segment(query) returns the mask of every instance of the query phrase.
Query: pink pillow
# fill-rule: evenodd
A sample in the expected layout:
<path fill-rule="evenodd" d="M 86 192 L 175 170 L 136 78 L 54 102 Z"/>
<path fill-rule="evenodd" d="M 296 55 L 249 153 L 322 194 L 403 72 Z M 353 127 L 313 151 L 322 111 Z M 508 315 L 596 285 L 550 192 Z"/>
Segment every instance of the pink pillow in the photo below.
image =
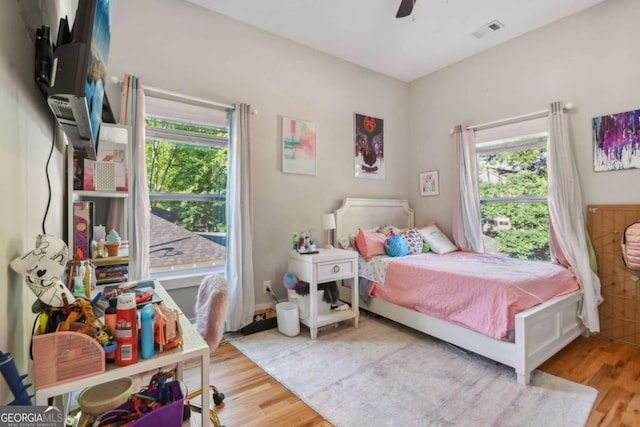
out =
<path fill-rule="evenodd" d="M 360 229 L 355 239 L 356 246 L 359 253 L 368 261 L 374 256 L 381 255 L 386 255 L 384 248 L 385 235 L 381 233 L 368 232 Z"/>

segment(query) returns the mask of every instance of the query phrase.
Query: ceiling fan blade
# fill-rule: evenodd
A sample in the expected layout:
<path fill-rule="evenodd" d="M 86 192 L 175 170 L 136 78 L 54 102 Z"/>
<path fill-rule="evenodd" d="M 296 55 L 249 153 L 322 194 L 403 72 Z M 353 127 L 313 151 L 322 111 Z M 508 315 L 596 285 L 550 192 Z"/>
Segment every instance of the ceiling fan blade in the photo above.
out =
<path fill-rule="evenodd" d="M 402 18 L 411 15 L 414 5 L 416 0 L 402 0 L 400 6 L 396 15 L 396 18 Z"/>

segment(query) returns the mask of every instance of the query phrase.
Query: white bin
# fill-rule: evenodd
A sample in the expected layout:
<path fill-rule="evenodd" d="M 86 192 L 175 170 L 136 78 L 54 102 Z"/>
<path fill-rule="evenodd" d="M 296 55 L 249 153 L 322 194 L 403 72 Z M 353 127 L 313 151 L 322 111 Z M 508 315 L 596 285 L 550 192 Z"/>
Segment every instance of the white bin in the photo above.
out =
<path fill-rule="evenodd" d="M 277 304 L 276 303 L 277 323 L 279 332 L 288 336 L 294 336 L 298 335 L 300 331 L 298 305 L 290 302 L 282 302 Z"/>

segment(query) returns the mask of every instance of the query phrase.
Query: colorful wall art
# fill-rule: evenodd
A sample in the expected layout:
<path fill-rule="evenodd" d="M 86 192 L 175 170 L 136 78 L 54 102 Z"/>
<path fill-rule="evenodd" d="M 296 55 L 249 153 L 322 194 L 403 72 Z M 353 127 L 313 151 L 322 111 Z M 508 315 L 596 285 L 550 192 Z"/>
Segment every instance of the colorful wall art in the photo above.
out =
<path fill-rule="evenodd" d="M 316 124 L 311 122 L 292 118 L 283 117 L 282 124 L 282 149 L 283 157 L 282 164 L 283 172 L 297 174 L 316 175 Z"/>
<path fill-rule="evenodd" d="M 592 120 L 594 155 L 594 171 L 607 171 L 636 168 L 640 168 L 640 110 L 625 112 L 597 117 Z"/>
<path fill-rule="evenodd" d="M 359 178 L 384 179 L 384 143 L 383 120 L 369 116 L 359 114 L 355 112 L 355 176 Z"/>
<path fill-rule="evenodd" d="M 439 186 L 438 171 L 430 171 L 428 172 L 420 173 L 419 177 L 420 179 L 420 192 L 421 196 L 432 196 L 439 195 Z"/>

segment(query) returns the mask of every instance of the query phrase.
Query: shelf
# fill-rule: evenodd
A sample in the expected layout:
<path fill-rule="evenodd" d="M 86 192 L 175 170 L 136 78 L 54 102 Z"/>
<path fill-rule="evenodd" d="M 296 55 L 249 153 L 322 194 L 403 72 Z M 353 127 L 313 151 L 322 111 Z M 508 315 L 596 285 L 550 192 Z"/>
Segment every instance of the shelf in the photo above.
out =
<path fill-rule="evenodd" d="M 96 226 L 105 226 L 105 234 L 113 229 L 119 232 L 123 242 L 130 242 L 134 234 L 132 227 L 133 207 L 131 194 L 132 188 L 127 175 L 131 170 L 132 146 L 130 126 L 102 123 L 100 141 L 98 146 L 102 147 L 103 159 L 113 152 L 113 159 L 120 159 L 124 149 L 124 171 L 120 161 L 113 161 L 115 170 L 98 168 L 99 164 L 110 163 L 102 162 L 79 163 L 81 159 L 74 157 L 73 146 L 68 146 L 66 156 L 66 240 L 70 254 L 69 258 L 73 262 L 77 255 L 76 247 L 81 248 L 84 259 L 88 259 L 91 252 L 90 244 L 94 240 L 93 231 Z M 115 257 L 94 258 L 90 261 L 96 266 L 120 264 L 127 265 L 131 262 L 126 244 Z M 88 208 L 79 205 L 77 217 L 74 205 L 80 202 Z M 88 190 L 95 187 L 109 190 Z M 113 186 L 106 185 L 113 183 Z M 128 186 L 128 190 L 123 189 Z"/>
<path fill-rule="evenodd" d="M 338 311 L 333 311 L 328 314 L 318 315 L 316 320 L 315 327 L 317 328 L 331 324 L 355 318 L 358 315 L 351 309 L 346 310 Z M 301 323 L 305 324 L 306 326 L 310 326 L 310 320 L 308 319 L 300 318 Z"/>
<path fill-rule="evenodd" d="M 91 260 L 94 266 L 108 266 L 120 264 L 128 264 L 129 260 L 128 256 L 114 256 L 116 257 L 95 258 Z"/>
<path fill-rule="evenodd" d="M 88 190 L 73 190 L 73 194 L 80 197 L 106 198 L 127 198 L 129 194 L 127 191 L 102 191 L 94 190 L 96 191 Z"/>

